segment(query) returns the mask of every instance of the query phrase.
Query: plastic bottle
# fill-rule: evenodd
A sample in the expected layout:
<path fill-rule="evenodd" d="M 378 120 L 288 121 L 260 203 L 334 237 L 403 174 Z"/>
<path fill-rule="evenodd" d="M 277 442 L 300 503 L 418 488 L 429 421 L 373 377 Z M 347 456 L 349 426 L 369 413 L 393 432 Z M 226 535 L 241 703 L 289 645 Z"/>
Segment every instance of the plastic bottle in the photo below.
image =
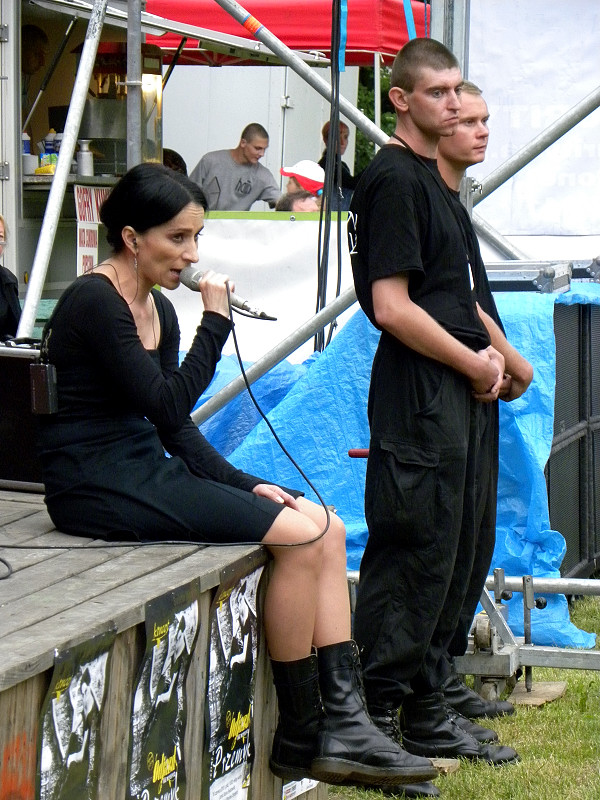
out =
<path fill-rule="evenodd" d="M 46 166 L 57 163 L 57 155 L 54 149 L 54 144 L 56 133 L 54 129 L 50 129 L 44 138 L 44 152 L 41 157 L 40 162 L 41 167 Z"/>
<path fill-rule="evenodd" d="M 63 133 L 56 133 L 54 140 L 53 146 L 54 152 L 58 154 L 60 152 L 60 148 L 62 143 L 63 135 Z"/>
<path fill-rule="evenodd" d="M 94 172 L 93 165 L 93 153 L 89 150 L 90 140 L 79 140 L 79 149 L 77 153 L 77 176 L 93 176 Z"/>
<path fill-rule="evenodd" d="M 44 146 L 46 152 L 54 152 L 54 143 L 56 135 L 55 129 L 51 128 L 44 138 Z"/>
<path fill-rule="evenodd" d="M 31 142 L 30 137 L 26 132 L 22 132 L 22 154 L 31 154 Z"/>

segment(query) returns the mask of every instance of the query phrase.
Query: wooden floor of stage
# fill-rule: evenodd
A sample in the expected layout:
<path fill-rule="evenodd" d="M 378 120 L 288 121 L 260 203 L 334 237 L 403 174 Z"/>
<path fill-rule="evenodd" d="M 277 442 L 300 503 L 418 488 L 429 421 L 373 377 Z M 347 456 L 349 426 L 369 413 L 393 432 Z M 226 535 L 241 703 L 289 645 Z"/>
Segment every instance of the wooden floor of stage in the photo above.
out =
<path fill-rule="evenodd" d="M 48 514 L 41 494 L 0 491 L 0 556 L 9 563 L 12 573 L 0 562 L 0 613 L 0 691 L 52 667 L 55 649 L 64 649 L 87 640 L 111 624 L 120 632 L 144 621 L 144 607 L 147 602 L 197 577 L 201 578 L 201 589 L 218 586 L 222 569 L 238 559 L 251 558 L 265 560 L 261 548 L 236 546 L 215 548 L 193 545 L 112 546 L 103 541 L 67 535 L 56 530 Z"/>
<path fill-rule="evenodd" d="M 13 789 L 13 796 L 31 800 L 35 795 L 40 710 L 49 687 L 57 653 L 87 642 L 107 630 L 115 631 L 102 732 L 101 761 L 98 783 L 99 796 L 122 800 L 126 797 L 127 759 L 131 695 L 144 647 L 145 608 L 147 603 L 196 580 L 199 584 L 200 629 L 205 635 L 198 637 L 188 675 L 188 715 L 185 740 L 185 752 L 203 753 L 210 603 L 217 587 L 231 570 L 247 574 L 268 561 L 264 549 L 258 546 L 136 545 L 130 543 L 117 547 L 102 541 L 71 536 L 57 531 L 49 517 L 41 494 L 0 490 L 0 556 L 10 567 L 0 562 L 0 787 Z M 283 784 L 269 771 L 268 760 L 277 714 L 275 695 L 263 636 L 256 669 L 254 728 L 255 754 L 248 800 L 280 800 Z M 206 789 L 206 765 L 201 757 L 188 761 L 185 800 L 197 800 Z M 323 800 L 328 796 L 325 784 L 319 784 L 302 795 L 307 800 Z"/>

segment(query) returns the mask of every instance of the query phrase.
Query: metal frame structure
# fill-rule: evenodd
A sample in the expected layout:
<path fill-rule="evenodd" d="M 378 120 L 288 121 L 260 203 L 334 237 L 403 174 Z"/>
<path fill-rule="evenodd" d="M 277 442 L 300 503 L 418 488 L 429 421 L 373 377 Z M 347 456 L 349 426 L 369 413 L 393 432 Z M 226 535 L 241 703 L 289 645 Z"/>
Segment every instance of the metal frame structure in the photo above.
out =
<path fill-rule="evenodd" d="M 29 336 L 32 331 L 52 248 L 69 166 L 74 150 L 85 98 L 103 23 L 107 15 L 107 0 L 93 0 L 93 5 L 76 0 L 34 0 L 44 7 L 68 9 L 87 7 L 89 18 L 88 30 L 75 84 L 56 172 L 50 193 L 18 335 Z M 600 656 L 577 651 L 535 647 L 515 639 L 486 588 L 481 599 L 495 633 L 486 652 L 480 649 L 464 657 L 462 665 L 466 672 L 487 675 L 513 675 L 518 666 L 549 665 L 573 668 L 600 669 Z M 473 207 L 600 105 L 600 87 L 575 106 L 518 153 L 510 158 L 482 182 L 479 195 L 469 189 Z M 468 58 L 469 0 L 431 0 L 431 36 L 445 42 L 456 54 L 463 67 L 464 75 L 468 74 Z M 248 370 L 248 382 L 253 382 L 353 303 L 356 298 L 353 288 L 348 290 Z M 267 48 L 262 52 L 291 68 L 320 94 L 331 102 L 331 86 L 308 68 L 308 58 L 294 53 L 257 21 L 253 20 L 254 37 Z M 110 18 L 127 27 L 128 51 L 139 47 L 143 26 L 158 27 L 202 39 L 204 32 L 180 24 L 170 25 L 142 13 L 140 0 L 128 0 L 128 12 L 110 10 Z M 137 87 L 141 77 L 139 64 L 132 52 L 132 60 L 128 64 L 128 128 L 131 121 L 128 143 L 128 166 L 138 161 L 141 153 Z M 377 145 L 386 143 L 388 136 L 342 96 L 339 103 L 342 113 Z M 194 417 L 196 424 L 213 414 L 244 388 L 243 379 L 236 379 L 208 401 Z M 478 232 L 512 259 L 522 260 L 525 256 L 482 220 L 475 216 L 474 223 Z M 243 26 L 252 15 L 234 0 L 214 0 Z M 568 590 L 578 594 L 587 593 L 589 581 L 570 581 Z M 543 591 L 566 591 L 563 583 Z M 245 49 L 252 49 L 246 40 L 241 40 Z M 208 32 L 211 37 L 218 38 L 214 32 Z"/>
<path fill-rule="evenodd" d="M 212 46 L 237 46 L 249 51 L 253 50 L 246 39 L 240 39 L 232 43 L 230 37 L 178 23 L 172 23 L 142 12 L 140 0 L 128 0 L 127 11 L 107 6 L 107 0 L 94 0 L 92 5 L 81 0 L 33 0 L 39 6 L 89 16 L 90 22 L 86 43 L 90 40 L 90 51 L 97 34 L 98 41 L 104 18 L 127 27 L 128 51 L 139 50 L 142 30 L 172 31 L 210 41 Z M 26 337 L 31 335 L 50 257 L 70 162 L 83 109 L 76 108 L 69 116 L 72 124 L 66 128 L 62 147 L 64 168 L 58 163 L 33 267 L 18 334 Z M 467 204 L 475 205 L 600 105 L 600 86 L 519 152 L 509 159 L 482 182 L 480 192 L 472 185 L 466 193 Z M 219 6 L 243 26 L 249 19 L 253 19 L 253 34 L 257 42 L 256 55 L 270 53 L 273 59 L 290 67 L 322 96 L 331 102 L 331 86 L 308 67 L 311 55 L 295 53 L 289 49 L 235 0 L 215 0 Z M 456 53 L 464 73 L 468 75 L 468 43 L 470 0 L 431 0 L 431 35 L 443 41 Z M 131 90 L 128 94 L 128 166 L 132 166 L 139 160 L 141 152 L 141 129 L 137 104 L 141 102 L 141 66 L 132 54 L 128 67 L 136 74 L 127 75 Z M 378 146 L 387 142 L 387 135 L 347 100 L 340 96 L 340 111 Z M 476 231 L 511 259 L 520 260 L 526 256 L 484 221 L 474 217 Z M 89 84 L 92 65 L 82 55 L 73 93 L 74 100 L 80 93 L 78 86 Z M 324 324 L 333 320 L 338 312 L 330 309 L 323 319 Z"/>
<path fill-rule="evenodd" d="M 531 644 L 531 611 L 535 608 L 543 608 L 545 604 L 543 594 L 554 594 L 600 596 L 600 581 L 591 579 L 535 578 L 529 575 L 505 577 L 503 569 L 495 569 L 493 576 L 488 577 L 481 599 L 484 614 L 476 615 L 467 653 L 463 656 L 453 659 L 457 670 L 461 674 L 475 675 L 482 679 L 490 700 L 494 698 L 501 692 L 504 685 L 520 670 L 524 670 L 527 687 L 531 689 L 531 668 L 536 667 L 550 667 L 568 669 L 600 670 L 600 651 L 535 645 Z M 506 622 L 506 607 L 501 602 L 511 598 L 514 592 L 522 592 L 524 596 L 524 637 L 516 637 Z M 358 571 L 348 571 L 348 580 L 351 604 L 354 609 L 359 577 Z"/>

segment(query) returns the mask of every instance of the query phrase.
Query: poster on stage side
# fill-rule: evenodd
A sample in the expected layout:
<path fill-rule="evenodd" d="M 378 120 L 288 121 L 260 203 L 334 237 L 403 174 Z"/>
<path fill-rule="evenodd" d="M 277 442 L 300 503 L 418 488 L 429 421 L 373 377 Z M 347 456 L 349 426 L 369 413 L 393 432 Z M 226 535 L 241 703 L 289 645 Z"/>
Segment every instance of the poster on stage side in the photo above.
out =
<path fill-rule="evenodd" d="M 208 703 L 209 800 L 247 800 L 250 783 L 251 768 L 254 755 L 252 732 L 254 685 L 258 647 L 257 595 L 259 582 L 263 571 L 262 566 L 249 574 L 235 577 L 221 584 L 211 608 L 210 618 L 211 626 L 209 664 Z"/>
<path fill-rule="evenodd" d="M 169 593 L 147 603 L 145 616 L 146 647 L 134 693 L 131 726 L 128 800 L 179 800 L 185 797 L 185 775 L 184 742 L 187 712 L 185 682 L 193 649 L 199 630 L 199 612 L 196 584 L 192 583 L 178 591 Z"/>
<path fill-rule="evenodd" d="M 100 749 L 99 731 L 106 691 L 110 650 L 115 636 L 114 632 L 107 632 L 81 645 L 58 653 L 49 689 L 42 707 L 39 734 L 39 756 L 36 786 L 36 800 L 98 800 L 98 772 Z"/>
<path fill-rule="evenodd" d="M 81 275 L 92 271 L 98 262 L 98 243 L 100 216 L 100 208 L 110 191 L 108 187 L 98 187 L 86 186 L 75 184 L 74 189 L 74 194 L 77 225 L 77 267 L 76 274 Z"/>

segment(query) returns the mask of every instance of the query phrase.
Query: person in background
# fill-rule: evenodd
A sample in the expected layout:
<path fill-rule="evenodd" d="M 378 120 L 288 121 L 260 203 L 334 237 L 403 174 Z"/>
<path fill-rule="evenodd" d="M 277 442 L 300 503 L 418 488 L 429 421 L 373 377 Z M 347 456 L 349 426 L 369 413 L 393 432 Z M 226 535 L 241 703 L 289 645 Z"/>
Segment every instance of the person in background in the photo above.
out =
<path fill-rule="evenodd" d="M 348 166 L 342 158 L 341 161 L 341 186 L 338 182 L 337 177 L 337 170 L 334 176 L 334 188 L 332 202 L 332 210 L 348 211 L 353 192 L 357 185 L 360 175 L 353 176 Z M 340 158 L 343 156 L 347 148 L 349 137 L 349 129 L 347 124 L 341 121 L 339 123 L 339 148 Z M 327 120 L 322 129 L 322 138 L 325 145 L 325 149 L 318 163 L 325 171 L 328 157 L 327 145 L 330 127 L 330 122 Z"/>
<path fill-rule="evenodd" d="M 457 58 L 435 39 L 419 38 L 409 41 L 397 55 L 392 68 L 389 96 L 396 111 L 396 130 L 366 168 L 353 195 L 348 219 L 348 238 L 357 298 L 371 322 L 382 331 L 372 369 L 368 405 L 370 440 L 365 490 L 365 512 L 369 536 L 360 565 L 360 580 L 354 620 L 356 640 L 360 650 L 369 713 L 379 727 L 402 740 L 403 747 L 414 754 L 446 758 L 460 757 L 499 765 L 519 760 L 513 748 L 487 742 L 488 731 L 450 709 L 441 688 L 449 673 L 445 654 L 457 624 L 470 578 L 477 538 L 475 500 L 479 476 L 491 470 L 492 446 L 485 405 L 496 401 L 504 381 L 504 357 L 495 347 L 479 313 L 478 298 L 487 288 L 476 284 L 463 220 L 436 166 L 437 147 L 442 136 L 451 136 L 458 127 L 462 78 Z"/>
<path fill-rule="evenodd" d="M 182 269 L 198 261 L 198 237 L 204 226 L 207 203 L 201 188 L 186 177 L 154 162 L 134 166 L 115 185 L 99 211 L 113 253 L 94 270 L 76 279 L 64 292 L 45 327 L 40 350 L 42 361 L 56 365 L 59 411 L 41 418 L 39 437 L 46 505 L 55 526 L 67 534 L 114 540 L 263 544 L 274 558 L 262 613 L 278 699 L 279 717 L 270 762 L 273 773 L 289 781 L 309 776 L 330 783 L 388 785 L 438 775 L 429 759 L 410 755 L 373 725 L 364 706 L 358 651 L 350 636 L 350 613 L 346 574 L 345 529 L 341 519 L 295 492 L 232 467 L 204 438 L 189 416 L 193 407 L 210 382 L 231 328 L 226 276 L 207 269 L 199 283 L 199 324 L 193 343 L 180 365 L 178 320 L 171 302 L 157 287 L 177 289 Z"/>
<path fill-rule="evenodd" d="M 18 295 L 18 281 L 15 275 L 8 269 L 2 265 L 0 269 L 0 342 L 16 335 L 21 314 L 21 308 Z M 4 217 L 0 214 L 0 256 L 3 256 L 7 245 L 8 229 Z"/>
<path fill-rule="evenodd" d="M 21 94 L 23 122 L 29 110 L 30 101 L 29 94 L 30 85 L 32 76 L 45 66 L 49 48 L 49 41 L 45 32 L 37 26 L 32 24 L 25 24 L 21 30 Z"/>
<path fill-rule="evenodd" d="M 324 169 L 316 162 L 309 160 L 302 160 L 290 167 L 282 167 L 280 171 L 283 176 L 288 177 L 286 189 L 288 194 L 292 194 L 307 191 L 320 201 L 322 195 L 325 177 Z"/>
<path fill-rule="evenodd" d="M 175 171 L 187 176 L 187 164 L 181 155 L 176 151 L 169 148 L 163 148 L 163 165 Z"/>
<path fill-rule="evenodd" d="M 264 156 L 269 143 L 269 138 L 266 129 L 258 123 L 251 123 L 244 128 L 238 146 L 232 149 L 207 152 L 190 173 L 190 178 L 202 188 L 207 197 L 211 210 L 249 211 L 254 202 L 263 200 L 273 209 L 281 193 L 271 172 L 258 161 Z"/>
<path fill-rule="evenodd" d="M 464 81 L 461 90 L 461 105 L 457 127 L 453 135 L 442 137 L 439 142 L 437 162 L 440 173 L 451 192 L 458 213 L 462 217 L 469 247 L 469 258 L 477 291 L 479 313 L 490 336 L 493 346 L 504 355 L 505 373 L 499 396 L 501 400 L 510 401 L 520 397 L 527 389 L 533 378 L 533 367 L 508 342 L 490 290 L 476 234 L 468 213 L 460 201 L 459 190 L 467 168 L 484 160 L 489 136 L 488 124 L 489 114 L 487 105 L 479 88 L 470 81 Z M 469 634 L 477 607 L 491 564 L 495 542 L 498 467 L 498 403 L 491 403 L 482 407 L 484 426 L 491 431 L 490 442 L 491 453 L 488 470 L 479 470 L 478 492 L 475 505 L 477 539 L 469 584 L 457 625 L 448 649 L 448 658 L 463 655 L 467 648 Z M 451 673 L 442 686 L 446 701 L 453 709 L 467 718 L 495 717 L 513 713 L 515 708 L 508 702 L 487 700 L 465 685 L 451 666 Z"/>
<path fill-rule="evenodd" d="M 283 194 L 279 199 L 275 207 L 275 211 L 292 212 L 318 212 L 320 208 L 318 201 L 310 191 L 301 190 L 296 192 Z"/>

